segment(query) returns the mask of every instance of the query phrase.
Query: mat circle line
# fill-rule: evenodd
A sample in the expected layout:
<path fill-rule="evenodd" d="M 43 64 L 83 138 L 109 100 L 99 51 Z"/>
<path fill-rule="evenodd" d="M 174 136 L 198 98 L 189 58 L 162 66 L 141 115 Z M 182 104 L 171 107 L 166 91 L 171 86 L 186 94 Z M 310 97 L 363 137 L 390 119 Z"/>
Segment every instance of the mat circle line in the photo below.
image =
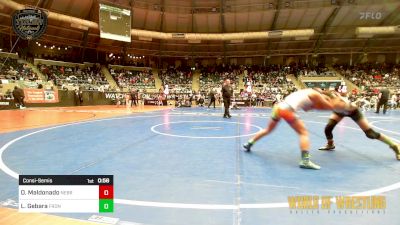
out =
<path fill-rule="evenodd" d="M 157 127 L 164 125 L 171 124 L 190 123 L 222 123 L 237 124 L 246 125 L 246 123 L 235 122 L 225 121 L 176 121 L 174 122 L 170 122 L 158 124 L 151 127 L 151 131 L 157 134 L 173 137 L 183 138 L 202 139 L 225 139 L 234 138 L 245 137 L 250 136 L 255 134 L 259 131 L 263 129 L 262 127 L 256 125 L 250 124 L 251 127 L 254 127 L 258 129 L 258 131 L 253 133 L 243 135 L 225 136 L 198 136 L 180 135 L 170 134 L 162 132 L 156 130 Z"/>

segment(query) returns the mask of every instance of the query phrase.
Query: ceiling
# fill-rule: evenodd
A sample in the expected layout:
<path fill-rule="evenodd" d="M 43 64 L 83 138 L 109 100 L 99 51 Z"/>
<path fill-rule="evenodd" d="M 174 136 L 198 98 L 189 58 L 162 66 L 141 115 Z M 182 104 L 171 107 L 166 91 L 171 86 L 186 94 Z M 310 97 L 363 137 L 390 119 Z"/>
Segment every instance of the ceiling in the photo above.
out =
<path fill-rule="evenodd" d="M 191 44 L 184 40 L 174 40 L 170 41 L 162 40 L 143 41 L 134 36 L 131 43 L 100 39 L 98 29 L 92 29 L 86 31 L 74 28 L 68 23 L 53 20 L 49 20 L 49 24 L 46 34 L 42 36 L 41 41 L 91 48 L 113 52 L 121 51 L 125 48 L 128 52 L 155 56 L 234 57 L 272 55 L 290 55 L 324 53 L 330 54 L 356 52 L 400 52 L 400 34 L 384 35 L 376 35 L 372 38 L 358 38 L 355 33 L 356 26 L 383 26 L 400 25 L 400 0 L 394 0 L 147 0 L 107 0 L 103 1 L 95 0 L 13 0 L 19 3 L 32 6 L 37 6 L 44 9 L 92 21 L 98 22 L 99 3 L 104 3 L 125 8 L 132 10 L 132 28 L 154 31 L 188 33 L 215 33 L 280 30 L 313 28 L 316 33 L 307 40 L 297 40 L 293 38 L 275 38 L 259 40 L 247 40 L 242 43 L 233 43 L 229 41 L 202 41 L 201 43 Z M 10 18 L 13 10 L 3 6 L 0 15 L 0 31 L 3 35 L 12 32 Z M 369 13 L 369 18 L 362 18 L 362 13 Z M 83 41 L 87 35 L 87 42 Z"/>

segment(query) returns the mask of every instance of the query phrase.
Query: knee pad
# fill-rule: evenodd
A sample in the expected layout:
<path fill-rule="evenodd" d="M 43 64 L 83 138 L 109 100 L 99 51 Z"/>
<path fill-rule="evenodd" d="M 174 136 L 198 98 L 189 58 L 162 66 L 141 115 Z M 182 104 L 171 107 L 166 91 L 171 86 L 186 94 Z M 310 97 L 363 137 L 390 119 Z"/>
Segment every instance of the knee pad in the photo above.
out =
<path fill-rule="evenodd" d="M 364 131 L 367 137 L 371 139 L 379 139 L 380 135 L 380 133 L 376 132 L 372 129 L 367 129 L 369 130 Z"/>
<path fill-rule="evenodd" d="M 333 136 L 332 132 L 337 123 L 335 120 L 332 119 L 331 118 L 325 128 L 325 132 L 326 138 L 330 140 L 333 139 Z"/>

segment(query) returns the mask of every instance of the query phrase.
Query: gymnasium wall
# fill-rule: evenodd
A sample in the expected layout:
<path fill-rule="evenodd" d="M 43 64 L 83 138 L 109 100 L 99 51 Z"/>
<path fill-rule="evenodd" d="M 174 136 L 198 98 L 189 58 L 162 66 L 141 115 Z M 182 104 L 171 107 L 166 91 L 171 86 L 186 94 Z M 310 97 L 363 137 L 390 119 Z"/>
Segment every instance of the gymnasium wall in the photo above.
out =
<path fill-rule="evenodd" d="M 77 104 L 75 99 L 75 95 L 74 91 L 69 91 L 59 90 L 58 93 L 59 103 L 27 103 L 26 106 L 29 107 L 59 107 L 76 106 Z M 106 97 L 106 93 L 95 91 L 83 91 L 82 95 L 83 97 L 83 101 L 82 106 L 92 105 L 108 105 L 115 104 L 115 100 Z M 13 100 L 0 100 L 0 109 L 12 109 L 16 108 Z"/>

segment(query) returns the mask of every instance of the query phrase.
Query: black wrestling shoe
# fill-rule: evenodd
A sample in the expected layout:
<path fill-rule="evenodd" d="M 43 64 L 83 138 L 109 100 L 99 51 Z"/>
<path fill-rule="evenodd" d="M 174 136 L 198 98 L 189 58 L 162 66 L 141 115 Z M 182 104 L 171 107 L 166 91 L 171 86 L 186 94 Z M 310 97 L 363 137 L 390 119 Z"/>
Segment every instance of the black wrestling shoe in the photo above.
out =
<path fill-rule="evenodd" d="M 231 118 L 233 116 L 229 115 L 228 114 L 228 118 Z"/>
<path fill-rule="evenodd" d="M 224 118 L 228 118 L 225 114 L 223 117 Z"/>
<path fill-rule="evenodd" d="M 319 148 L 318 150 L 325 151 L 332 151 L 336 148 L 335 147 L 333 144 L 329 145 L 331 144 L 327 144 L 324 146 Z"/>
<path fill-rule="evenodd" d="M 395 153 L 396 157 L 396 159 L 400 161 L 400 145 L 398 144 L 396 145 L 394 145 L 390 147 Z"/>
<path fill-rule="evenodd" d="M 250 152 L 251 150 L 252 144 L 248 143 L 244 144 L 243 145 L 244 150 L 245 148 L 245 152 Z"/>

